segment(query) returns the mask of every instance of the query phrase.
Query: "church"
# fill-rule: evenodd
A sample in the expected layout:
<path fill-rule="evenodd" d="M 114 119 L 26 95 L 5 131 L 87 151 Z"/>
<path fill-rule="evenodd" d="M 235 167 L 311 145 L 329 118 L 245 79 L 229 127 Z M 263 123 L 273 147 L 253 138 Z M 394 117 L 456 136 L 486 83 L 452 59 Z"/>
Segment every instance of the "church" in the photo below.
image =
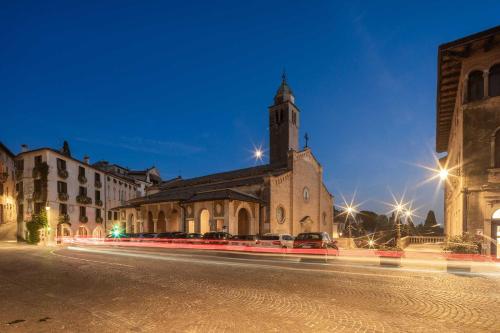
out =
<path fill-rule="evenodd" d="M 304 232 L 326 232 L 332 235 L 333 223 L 333 197 L 323 182 L 323 168 L 307 145 L 303 150 L 299 147 L 300 110 L 295 104 L 295 97 L 284 76 L 275 96 L 273 105 L 269 107 L 270 157 L 269 164 L 188 179 L 177 178 L 165 181 L 149 190 L 146 196 L 130 200 L 124 206 L 120 207 L 121 227 L 130 233 L 180 231 L 202 233 L 213 231 L 225 231 L 235 235 L 242 235 L 272 233 L 284 233 L 294 235 Z M 111 229 L 113 224 L 106 228 Z"/>

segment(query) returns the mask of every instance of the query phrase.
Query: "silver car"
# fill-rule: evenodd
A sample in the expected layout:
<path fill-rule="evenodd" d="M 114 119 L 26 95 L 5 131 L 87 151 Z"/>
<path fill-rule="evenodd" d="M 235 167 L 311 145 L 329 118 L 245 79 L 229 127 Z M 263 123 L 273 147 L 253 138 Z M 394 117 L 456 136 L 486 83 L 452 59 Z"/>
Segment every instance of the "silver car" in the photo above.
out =
<path fill-rule="evenodd" d="M 294 237 L 288 234 L 275 234 L 267 233 L 260 237 L 259 241 L 259 245 L 263 247 L 268 247 L 289 248 L 293 248 Z"/>

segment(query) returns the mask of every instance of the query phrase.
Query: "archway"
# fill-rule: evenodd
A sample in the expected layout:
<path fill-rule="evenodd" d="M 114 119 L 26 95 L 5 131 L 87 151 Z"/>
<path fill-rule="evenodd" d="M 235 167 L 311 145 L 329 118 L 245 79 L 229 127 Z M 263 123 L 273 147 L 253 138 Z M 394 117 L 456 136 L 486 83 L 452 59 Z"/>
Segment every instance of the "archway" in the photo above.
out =
<path fill-rule="evenodd" d="M 99 238 L 99 239 L 104 237 L 104 231 L 102 227 L 100 226 L 98 226 L 94 229 L 93 234 L 93 238 Z"/>
<path fill-rule="evenodd" d="M 155 232 L 154 227 L 153 215 L 151 211 L 149 211 L 148 214 L 147 227 L 147 231 L 151 233 Z"/>
<path fill-rule="evenodd" d="M 180 231 L 179 222 L 179 216 L 178 211 L 174 209 L 170 214 L 168 221 L 167 230 L 170 231 Z"/>
<path fill-rule="evenodd" d="M 200 233 L 203 234 L 210 231 L 210 214 L 208 210 L 207 209 L 203 209 L 200 214 Z"/>
<path fill-rule="evenodd" d="M 82 226 L 81 225 L 78 229 L 78 231 L 77 236 L 81 238 L 87 238 L 88 236 L 88 231 L 86 227 Z"/>
<path fill-rule="evenodd" d="M 305 233 L 312 232 L 312 228 L 314 224 L 314 222 L 310 216 L 306 216 L 300 220 L 301 232 Z"/>
<path fill-rule="evenodd" d="M 250 234 L 250 217 L 248 212 L 246 208 L 241 208 L 238 213 L 238 235 L 246 235 Z"/>
<path fill-rule="evenodd" d="M 166 226 L 166 222 L 165 213 L 162 211 L 161 210 L 158 214 L 157 227 L 157 231 L 158 233 L 167 231 Z"/>

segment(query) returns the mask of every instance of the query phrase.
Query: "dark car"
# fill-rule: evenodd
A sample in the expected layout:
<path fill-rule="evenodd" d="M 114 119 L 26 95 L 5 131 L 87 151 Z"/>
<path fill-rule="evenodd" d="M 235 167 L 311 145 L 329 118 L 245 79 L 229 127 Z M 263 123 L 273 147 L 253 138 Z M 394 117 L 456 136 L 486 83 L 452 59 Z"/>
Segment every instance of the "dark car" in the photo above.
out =
<path fill-rule="evenodd" d="M 154 233 L 139 233 L 135 234 L 134 237 L 133 237 L 135 241 L 143 242 L 144 241 L 149 241 L 153 240 L 156 236 L 156 234 Z"/>
<path fill-rule="evenodd" d="M 186 238 L 187 234 L 183 232 L 164 232 L 162 233 L 157 233 L 155 239 L 157 240 L 169 242 L 174 242 L 175 240 L 184 239 Z"/>
<path fill-rule="evenodd" d="M 201 242 L 203 237 L 204 236 L 200 233 L 188 233 L 185 238 L 185 242 L 191 244 L 197 244 Z"/>
<path fill-rule="evenodd" d="M 232 235 L 226 232 L 208 232 L 203 235 L 202 239 L 204 244 L 228 244 L 229 239 L 231 239 Z"/>
<path fill-rule="evenodd" d="M 304 249 L 319 248 L 328 249 L 326 248 L 338 249 L 336 243 L 332 241 L 328 233 L 324 232 L 317 232 L 315 233 L 300 233 L 295 239 L 293 245 L 294 248 L 300 248 Z"/>

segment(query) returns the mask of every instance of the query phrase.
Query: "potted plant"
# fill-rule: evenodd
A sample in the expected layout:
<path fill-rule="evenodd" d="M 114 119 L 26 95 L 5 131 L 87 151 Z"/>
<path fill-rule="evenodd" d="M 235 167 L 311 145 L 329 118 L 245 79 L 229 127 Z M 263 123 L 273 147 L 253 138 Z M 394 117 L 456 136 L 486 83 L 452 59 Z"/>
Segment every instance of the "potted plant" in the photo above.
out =
<path fill-rule="evenodd" d="M 95 187 L 97 188 L 101 188 L 102 186 L 102 185 L 101 181 L 96 180 L 95 183 Z"/>
<path fill-rule="evenodd" d="M 58 193 L 58 199 L 61 201 L 67 201 L 69 197 L 67 193 Z"/>
<path fill-rule="evenodd" d="M 401 267 L 401 258 L 404 257 L 404 250 L 396 245 L 390 245 L 384 244 L 379 247 L 375 252 L 378 257 L 379 255 L 380 261 L 380 265 L 384 266 Z"/>
<path fill-rule="evenodd" d="M 103 204 L 102 200 L 96 200 L 95 202 L 96 206 L 103 206 Z"/>
<path fill-rule="evenodd" d="M 88 221 L 88 217 L 86 216 L 80 216 L 79 219 L 79 221 L 83 223 L 87 223 Z"/>
<path fill-rule="evenodd" d="M 61 224 L 70 224 L 70 218 L 68 214 L 61 214 L 60 216 L 59 214 L 58 223 Z"/>
<path fill-rule="evenodd" d="M 103 222 L 103 218 L 101 216 L 97 216 L 95 220 L 96 223 L 102 223 Z"/>
<path fill-rule="evenodd" d="M 92 203 L 92 199 L 89 197 L 85 195 L 79 195 L 76 197 L 76 201 L 81 204 L 90 204 Z"/>
<path fill-rule="evenodd" d="M 447 271 L 452 272 L 471 272 L 471 261 L 480 258 L 480 248 L 481 244 L 480 241 L 468 233 L 464 233 L 463 235 L 454 236 L 449 238 L 444 249 L 447 262 Z"/>
<path fill-rule="evenodd" d="M 85 175 L 78 175 L 78 181 L 82 184 L 86 184 L 87 182 L 87 177 L 86 179 Z"/>
<path fill-rule="evenodd" d="M 58 176 L 63 179 L 67 179 L 69 174 L 68 175 L 68 171 L 65 169 L 58 169 Z"/>

